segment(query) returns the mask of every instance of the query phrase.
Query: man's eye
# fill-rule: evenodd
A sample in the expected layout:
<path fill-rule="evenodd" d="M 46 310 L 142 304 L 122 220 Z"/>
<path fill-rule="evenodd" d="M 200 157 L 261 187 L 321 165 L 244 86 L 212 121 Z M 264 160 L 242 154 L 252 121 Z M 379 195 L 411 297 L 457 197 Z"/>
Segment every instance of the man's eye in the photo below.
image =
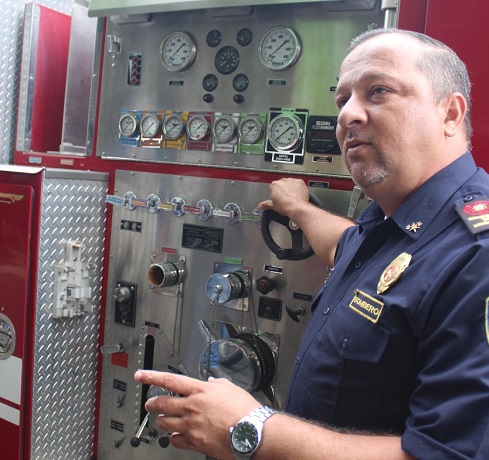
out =
<path fill-rule="evenodd" d="M 371 92 L 373 96 L 374 95 L 377 95 L 385 93 L 387 91 L 386 88 L 380 87 L 374 87 Z"/>
<path fill-rule="evenodd" d="M 337 108 L 341 109 L 346 103 L 348 99 L 346 98 L 336 99 L 336 104 Z"/>

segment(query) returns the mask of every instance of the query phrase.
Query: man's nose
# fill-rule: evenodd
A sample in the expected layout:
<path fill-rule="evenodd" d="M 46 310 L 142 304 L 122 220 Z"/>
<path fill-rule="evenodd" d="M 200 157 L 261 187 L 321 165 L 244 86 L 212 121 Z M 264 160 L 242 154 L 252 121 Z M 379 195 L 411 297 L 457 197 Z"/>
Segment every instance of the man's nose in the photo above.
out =
<path fill-rule="evenodd" d="M 364 105 L 361 100 L 358 96 L 352 95 L 345 103 L 341 109 L 338 118 L 338 123 L 343 129 L 347 129 L 357 125 L 366 123 L 367 119 L 367 113 Z"/>

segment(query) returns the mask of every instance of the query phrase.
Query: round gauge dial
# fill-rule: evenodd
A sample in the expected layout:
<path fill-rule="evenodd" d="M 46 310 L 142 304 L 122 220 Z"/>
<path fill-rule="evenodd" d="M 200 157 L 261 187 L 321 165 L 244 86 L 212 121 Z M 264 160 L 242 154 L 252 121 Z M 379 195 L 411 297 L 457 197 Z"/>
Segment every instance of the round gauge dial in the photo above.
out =
<path fill-rule="evenodd" d="M 272 70 L 284 70 L 293 66 L 297 61 L 301 52 L 301 43 L 300 38 L 290 27 L 276 27 L 269 30 L 264 36 L 261 42 L 259 52 L 260 60 L 264 66 Z"/>
<path fill-rule="evenodd" d="M 227 143 L 231 141 L 236 137 L 237 133 L 237 126 L 235 121 L 231 117 L 223 116 L 216 119 L 213 126 L 213 134 L 216 141 L 222 143 Z"/>
<path fill-rule="evenodd" d="M 240 136 L 243 141 L 249 144 L 253 144 L 262 138 L 264 131 L 263 125 L 259 119 L 251 117 L 249 117 L 242 120 L 239 125 L 238 130 Z"/>
<path fill-rule="evenodd" d="M 270 143 L 276 150 L 285 151 L 291 151 L 300 145 L 303 139 L 303 124 L 300 118 L 292 114 L 280 114 L 273 119 L 269 125 L 268 130 L 268 139 Z"/>
<path fill-rule="evenodd" d="M 246 90 L 249 84 L 249 78 L 244 74 L 239 74 L 234 77 L 234 78 L 232 83 L 233 87 L 236 91 L 242 92 L 242 91 Z"/>
<path fill-rule="evenodd" d="M 168 70 L 177 72 L 185 70 L 191 66 L 196 56 L 196 45 L 194 40 L 187 32 L 178 31 L 171 34 L 162 41 L 160 48 L 160 55 L 162 63 Z"/>
<path fill-rule="evenodd" d="M 208 46 L 212 47 L 216 47 L 220 44 L 222 39 L 222 35 L 220 31 L 216 29 L 212 29 L 214 30 L 209 31 L 206 37 L 206 42 Z"/>
<path fill-rule="evenodd" d="M 119 120 L 119 130 L 122 135 L 126 137 L 130 137 L 134 135 L 138 128 L 139 123 L 137 119 L 134 115 L 130 114 L 123 114 Z"/>
<path fill-rule="evenodd" d="M 231 46 L 225 46 L 218 51 L 216 55 L 214 60 L 215 66 L 218 72 L 222 74 L 229 74 L 233 72 L 238 66 L 240 61 L 240 57 L 237 49 Z"/>
<path fill-rule="evenodd" d="M 154 138 L 160 131 L 161 127 L 161 123 L 160 119 L 157 115 L 153 114 L 145 114 L 141 119 L 140 126 L 141 136 L 148 138 Z"/>
<path fill-rule="evenodd" d="M 173 114 L 166 117 L 163 124 L 163 130 L 166 137 L 171 140 L 176 140 L 180 138 L 183 134 L 185 129 L 185 125 L 184 121 L 181 116 Z"/>
<path fill-rule="evenodd" d="M 253 34 L 251 30 L 248 28 L 243 28 L 238 31 L 238 32 L 236 36 L 237 43 L 242 46 L 248 46 L 251 42 L 253 38 Z"/>
<path fill-rule="evenodd" d="M 199 115 L 195 115 L 189 119 L 187 126 L 187 133 L 190 139 L 196 141 L 202 140 L 209 134 L 210 130 L 210 125 L 207 119 L 203 116 Z"/>
<path fill-rule="evenodd" d="M 170 390 L 160 387 L 152 385 L 148 388 L 147 394 L 147 398 L 148 400 L 154 397 L 167 396 L 175 396 L 176 394 Z"/>
<path fill-rule="evenodd" d="M 218 83 L 218 79 L 216 75 L 212 74 L 208 74 L 203 78 L 202 83 L 202 85 L 205 91 L 211 92 L 212 91 L 217 87 Z"/>

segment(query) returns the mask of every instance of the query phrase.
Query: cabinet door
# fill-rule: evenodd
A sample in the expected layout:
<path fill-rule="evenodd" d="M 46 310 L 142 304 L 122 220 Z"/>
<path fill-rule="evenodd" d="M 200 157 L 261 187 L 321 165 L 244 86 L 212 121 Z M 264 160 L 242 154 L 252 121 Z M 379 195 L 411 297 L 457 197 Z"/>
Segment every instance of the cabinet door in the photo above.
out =
<path fill-rule="evenodd" d="M 26 344 L 27 336 L 28 292 L 32 218 L 33 188 L 29 186 L 0 183 L 0 379 L 0 443 L 2 447 L 1 458 L 20 459 L 23 446 L 23 429 L 25 405 L 25 394 L 31 385 L 26 381 L 26 365 L 29 360 Z"/>
<path fill-rule="evenodd" d="M 489 99 L 489 85 L 487 85 L 487 78 L 489 74 L 489 60 L 484 56 L 489 44 L 489 2 L 485 0 L 474 0 L 462 2 L 458 0 L 428 0 L 426 23 L 426 34 L 443 42 L 454 49 L 467 66 L 472 83 L 472 122 L 474 135 L 472 140 L 474 156 L 477 164 L 489 171 L 489 158 L 486 153 L 489 142 L 489 114 L 486 103 Z"/>

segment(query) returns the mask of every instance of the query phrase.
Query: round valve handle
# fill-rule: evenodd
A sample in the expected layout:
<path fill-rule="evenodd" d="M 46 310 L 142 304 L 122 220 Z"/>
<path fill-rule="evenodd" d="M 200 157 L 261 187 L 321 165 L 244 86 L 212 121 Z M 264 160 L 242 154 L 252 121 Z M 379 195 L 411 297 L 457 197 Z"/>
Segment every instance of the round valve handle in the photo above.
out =
<path fill-rule="evenodd" d="M 314 251 L 310 245 L 303 246 L 303 232 L 300 227 L 287 217 L 282 215 L 272 209 L 263 211 L 261 219 L 261 230 L 262 236 L 267 246 L 276 256 L 280 260 L 289 260 L 296 261 L 305 259 L 313 255 Z M 270 222 L 275 221 L 287 228 L 291 236 L 292 248 L 285 249 L 280 247 L 272 238 L 270 230 Z M 321 202 L 314 194 L 309 193 L 309 202 L 321 208 Z"/>

